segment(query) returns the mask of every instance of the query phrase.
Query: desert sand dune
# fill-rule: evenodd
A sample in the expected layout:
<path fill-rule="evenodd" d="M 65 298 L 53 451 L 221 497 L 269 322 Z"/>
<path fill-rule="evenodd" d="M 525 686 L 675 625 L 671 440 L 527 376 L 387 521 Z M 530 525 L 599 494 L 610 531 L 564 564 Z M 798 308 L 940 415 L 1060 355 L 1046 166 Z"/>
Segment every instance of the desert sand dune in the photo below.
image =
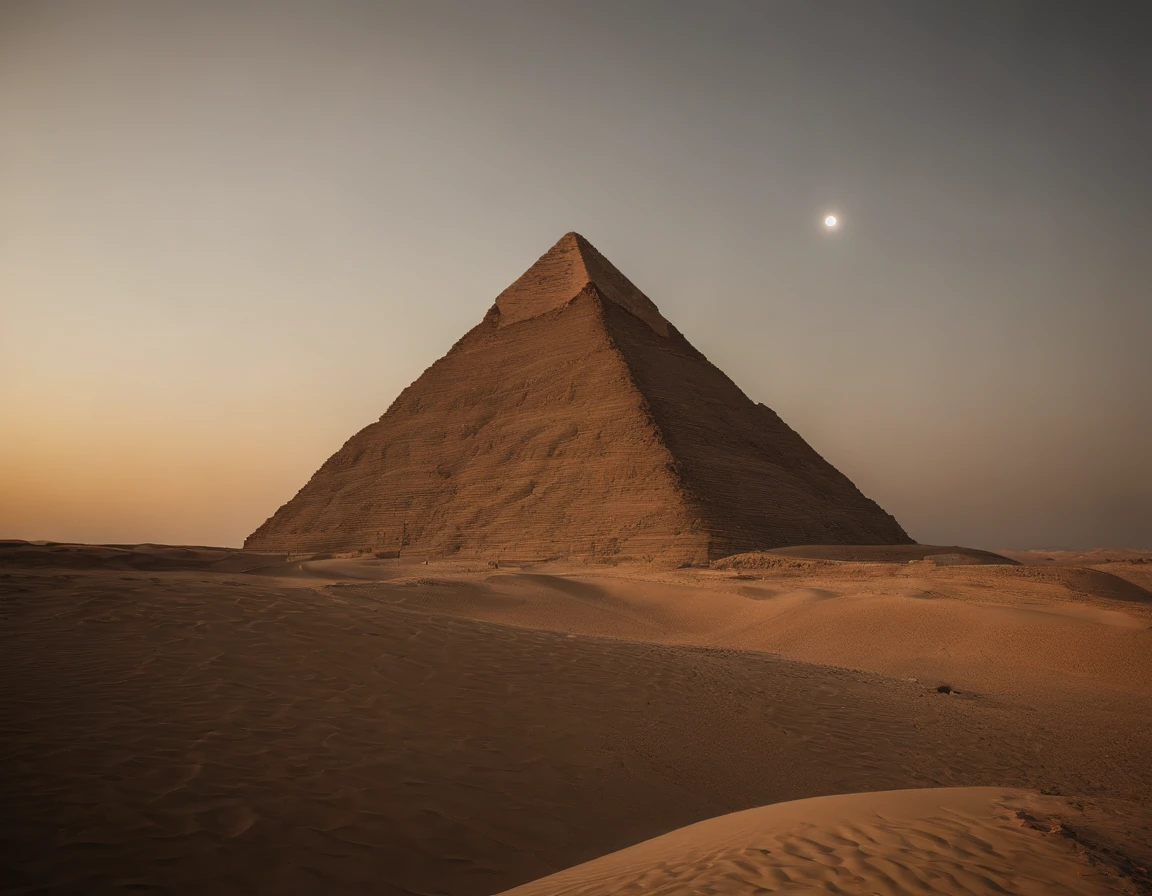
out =
<path fill-rule="evenodd" d="M 1003 550 L 1002 554 L 1028 565 L 1089 566 L 1114 562 L 1130 562 L 1146 564 L 1152 563 L 1152 548 L 1147 550 L 1125 549 L 1109 549 L 1099 548 L 1085 551 L 1063 550 Z"/>
<path fill-rule="evenodd" d="M 822 797 L 753 809 L 702 822 L 507 892 L 504 896 L 682 896 L 703 893 L 735 895 L 786 892 L 865 893 L 886 896 L 921 893 L 961 896 L 1004 893 L 1039 896 L 1085 896 L 1129 892 L 1126 882 L 1075 835 L 1101 818 L 1058 798 L 996 788 L 915 790 Z"/>
<path fill-rule="evenodd" d="M 802 545 L 768 550 L 762 553 L 770 555 L 806 559 L 819 559 L 856 562 L 905 562 L 936 558 L 940 561 L 938 565 L 985 564 L 1002 564 L 1013 565 L 1019 562 L 1001 554 L 958 546 L 945 546 L 908 544 L 904 545 Z"/>
<path fill-rule="evenodd" d="M 1093 568 L 1100 571 L 1138 586 L 1146 592 L 1152 594 L 1152 559 L 1139 558 L 1141 559 L 1107 563 Z"/>
<path fill-rule="evenodd" d="M 990 696 L 1016 695 L 1045 702 L 1053 693 L 1088 695 L 1091 699 L 1142 695 L 1150 684 L 1147 664 L 1152 643 L 1152 595 L 1133 584 L 1094 569 L 1035 569 L 1017 566 L 954 566 L 775 560 L 779 566 L 748 571 L 698 570 L 655 573 L 640 568 L 599 570 L 557 567 L 553 576 L 537 571 L 444 571 L 438 581 L 416 575 L 363 587 L 363 595 L 502 623 L 606 637 L 772 652 L 804 661 L 862 669 L 902 679 L 915 678 L 927 684 L 947 683 L 962 691 Z M 312 576 L 336 560 L 305 564 Z"/>
<path fill-rule="evenodd" d="M 1152 594 L 1152 551 L 1097 549 L 1083 552 L 1065 551 L 1016 551 L 1004 552 L 1024 563 L 1029 565 L 1049 567 L 1074 566 L 1093 569 L 1135 584 Z"/>
<path fill-rule="evenodd" d="M 471 562 L 424 563 L 368 557 L 247 557 L 223 550 L 35 546 L 0 549 L 0 717 L 5 747 L 0 763 L 0 836 L 11 849 L 7 891 L 113 892 L 130 886 L 180 892 L 493 894 L 715 816 L 791 800 L 875 790 L 987 786 L 1056 791 L 1086 806 L 1146 804 L 1151 797 L 1152 609 L 1146 602 L 1086 594 L 1079 570 L 785 559 L 762 569 L 656 570 L 648 566 L 499 568 Z M 122 568 L 135 554 L 186 564 L 184 569 Z M 994 822 L 973 809 L 972 830 Z"/>
<path fill-rule="evenodd" d="M 0 544 L 0 568 L 7 566 L 60 568 L 94 570 L 116 569 L 133 570 L 209 570 L 223 572 L 241 572 L 284 562 L 286 554 L 262 554 L 217 547 L 143 544 L 135 545 L 99 545 L 3 540 Z"/>

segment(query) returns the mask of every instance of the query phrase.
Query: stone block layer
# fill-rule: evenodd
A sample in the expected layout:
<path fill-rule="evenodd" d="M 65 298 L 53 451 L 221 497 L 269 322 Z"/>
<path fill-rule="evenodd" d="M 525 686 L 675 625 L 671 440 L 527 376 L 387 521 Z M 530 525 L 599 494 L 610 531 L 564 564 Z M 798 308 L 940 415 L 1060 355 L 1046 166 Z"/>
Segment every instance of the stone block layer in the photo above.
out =
<path fill-rule="evenodd" d="M 352 437 L 296 495 L 248 538 L 244 547 L 264 551 L 369 551 L 434 556 L 478 556 L 496 560 L 562 558 L 596 561 L 643 559 L 672 564 L 700 563 L 733 553 L 803 544 L 911 544 L 903 529 L 764 405 L 754 403 L 662 317 L 656 306 L 582 237 L 569 233 L 500 296 L 482 321 L 400 395 L 380 419 Z"/>

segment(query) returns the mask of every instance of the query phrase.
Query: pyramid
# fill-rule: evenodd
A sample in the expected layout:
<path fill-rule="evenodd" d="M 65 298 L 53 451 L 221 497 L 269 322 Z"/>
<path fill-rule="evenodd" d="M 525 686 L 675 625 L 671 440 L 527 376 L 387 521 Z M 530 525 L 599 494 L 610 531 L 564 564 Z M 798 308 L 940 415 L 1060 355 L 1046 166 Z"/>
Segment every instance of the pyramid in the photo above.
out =
<path fill-rule="evenodd" d="M 498 297 L 484 319 L 401 393 L 381 418 L 356 434 L 320 468 L 303 488 L 245 541 L 245 548 L 266 551 L 372 551 L 384 556 L 478 557 L 498 560 L 560 558 L 596 562 L 631 559 L 697 565 L 733 553 L 803 544 L 913 544 L 896 520 L 863 494 L 766 406 L 753 402 L 669 323 L 651 301 L 582 236 L 569 232 Z"/>

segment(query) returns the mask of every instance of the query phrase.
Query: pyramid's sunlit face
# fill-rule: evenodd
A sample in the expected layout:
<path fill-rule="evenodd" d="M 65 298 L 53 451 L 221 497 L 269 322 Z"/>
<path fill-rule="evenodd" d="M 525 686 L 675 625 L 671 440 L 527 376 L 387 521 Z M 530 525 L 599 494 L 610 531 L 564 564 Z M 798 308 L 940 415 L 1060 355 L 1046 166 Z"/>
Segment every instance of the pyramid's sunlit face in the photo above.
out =
<path fill-rule="evenodd" d="M 838 225 L 838 218 L 834 215 L 827 215 L 824 220 L 825 227 L 828 229 L 835 229 Z"/>

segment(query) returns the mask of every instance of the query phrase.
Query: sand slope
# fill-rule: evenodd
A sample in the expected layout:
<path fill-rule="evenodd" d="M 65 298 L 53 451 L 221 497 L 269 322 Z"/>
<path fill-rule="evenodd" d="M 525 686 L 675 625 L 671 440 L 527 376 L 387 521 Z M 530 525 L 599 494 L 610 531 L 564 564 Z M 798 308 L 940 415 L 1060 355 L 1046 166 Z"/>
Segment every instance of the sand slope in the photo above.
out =
<path fill-rule="evenodd" d="M 492 621 L 567 632 L 668 643 L 767 651 L 801 660 L 861 669 L 933 685 L 945 683 L 970 693 L 1046 701 L 1056 694 L 1094 702 L 1144 697 L 1152 684 L 1152 592 L 1097 569 L 981 565 L 938 567 L 932 564 L 831 562 L 769 557 L 770 566 L 657 573 L 644 569 L 547 567 L 517 570 L 450 571 L 403 575 L 360 589 L 363 595 Z M 322 575 L 325 568 L 340 562 L 346 575 L 350 560 L 297 563 L 296 574 Z"/>
<path fill-rule="evenodd" d="M 945 546 L 918 544 L 890 545 L 822 545 L 801 545 L 773 549 L 760 553 L 764 555 L 805 559 L 856 562 L 880 562 L 897 563 L 930 559 L 937 565 L 1014 565 L 1020 562 L 1001 554 L 958 546 Z M 756 554 L 725 558 L 718 562 L 721 568 L 740 568 L 744 566 L 754 566 Z"/>
<path fill-rule="evenodd" d="M 1075 825 L 1085 814 L 1062 799 L 1000 788 L 963 788 L 896 791 L 820 797 L 747 810 L 698 823 L 507 892 L 505 896 L 687 896 L 694 894 L 843 893 L 903 896 L 926 893 L 957 896 L 1009 893 L 1021 896 L 1082 896 L 1131 892 L 1115 869 L 1091 856 L 1063 827 L 1064 819 Z"/>
<path fill-rule="evenodd" d="M 1055 790 L 1087 804 L 1152 798 L 1151 609 L 1143 602 L 1077 592 L 1095 581 L 1074 570 L 801 561 L 755 571 L 435 565 L 351 557 L 309 560 L 211 550 L 22 545 L 0 551 L 0 839 L 15 858 L 6 870 L 8 891 L 118 892 L 129 886 L 180 893 L 495 893 L 713 816 L 789 800 L 873 790 L 984 786 Z M 925 669 L 946 669 L 961 694 L 940 694 Z M 183 568 L 134 568 L 159 562 Z"/>

